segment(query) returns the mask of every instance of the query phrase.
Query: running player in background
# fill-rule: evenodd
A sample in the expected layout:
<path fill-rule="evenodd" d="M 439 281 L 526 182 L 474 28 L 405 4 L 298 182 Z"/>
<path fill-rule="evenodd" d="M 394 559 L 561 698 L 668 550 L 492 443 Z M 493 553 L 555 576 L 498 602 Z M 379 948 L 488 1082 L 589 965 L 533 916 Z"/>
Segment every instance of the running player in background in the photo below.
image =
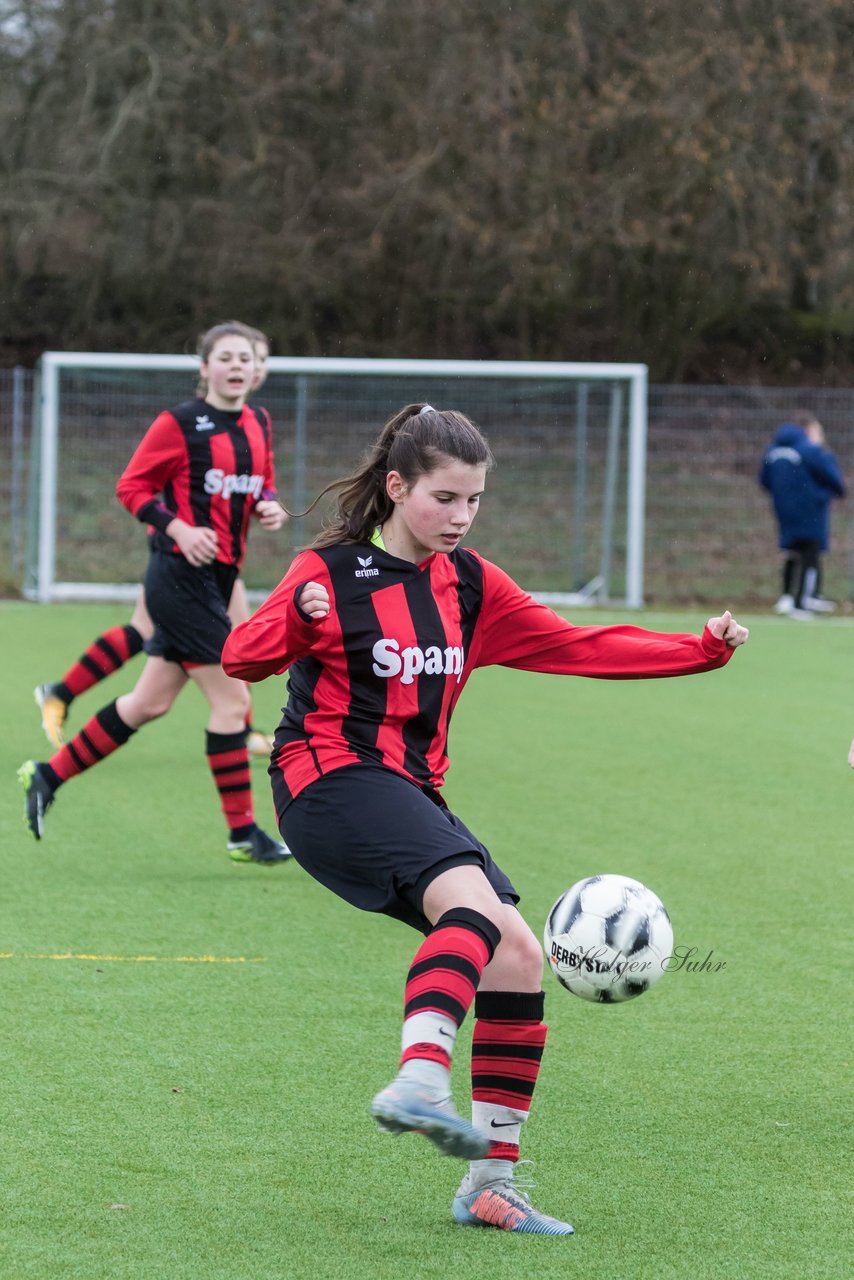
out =
<path fill-rule="evenodd" d="M 117 671 L 141 652 L 154 633 L 154 626 L 145 602 L 145 594 L 141 587 L 129 622 L 112 628 L 98 636 L 59 681 L 39 684 L 33 692 L 41 711 L 42 727 L 49 741 L 57 749 L 64 744 L 64 728 L 70 707 L 75 698 Z M 255 359 L 252 394 L 266 381 L 270 340 L 259 330 L 244 325 L 251 337 Z M 244 581 L 238 576 L 227 609 L 233 625 L 246 621 L 251 613 Z M 273 745 L 272 738 L 253 726 L 250 700 L 247 725 L 247 747 L 250 755 L 269 759 Z M 263 406 L 250 405 L 268 434 L 272 453 L 272 425 L 269 412 Z M 206 388 L 202 379 L 197 388 L 197 396 L 204 398 Z"/>
<path fill-rule="evenodd" d="M 618 679 L 686 675 L 722 667 L 749 635 L 728 613 L 710 619 L 702 635 L 655 633 L 628 626 L 574 626 L 526 594 L 500 568 L 460 545 L 477 512 L 492 456 L 484 437 L 463 414 L 414 403 L 389 420 L 360 468 L 338 485 L 338 518 L 293 564 L 275 592 L 225 642 L 222 665 L 234 677 L 255 682 L 288 670 L 288 703 L 277 733 L 271 776 L 280 830 L 300 864 L 319 882 L 358 908 L 395 917 L 426 934 L 406 977 L 400 1072 L 373 1100 L 372 1113 L 384 1132 L 422 1132 L 444 1153 L 472 1161 L 453 1201 L 453 1217 L 462 1224 L 549 1235 L 570 1235 L 572 1226 L 535 1210 L 514 1177 L 522 1126 L 528 1117 L 545 1041 L 542 947 L 516 908 L 520 895 L 484 846 L 441 799 L 450 717 L 468 678 L 477 667 L 498 664 L 525 670 Z M 450 1073 L 455 1037 L 473 1003 L 472 1123 L 458 1115 L 451 1100 Z"/>
<path fill-rule="evenodd" d="M 205 395 L 157 415 L 117 484 L 118 498 L 135 517 L 153 529 L 144 593 L 154 632 L 146 644 L 147 660 L 135 688 L 99 711 L 72 740 L 46 762 L 27 761 L 18 772 L 26 793 L 26 819 L 36 840 L 42 838 L 45 815 L 60 787 L 124 745 L 139 727 L 167 713 L 190 678 L 195 682 L 210 705 L 205 749 L 228 829 L 228 851 L 234 861 L 274 864 L 289 859 L 288 848 L 262 831 L 255 822 L 246 744 L 247 689 L 244 682 L 227 677 L 219 662 L 231 624 L 227 609 L 244 555 L 249 520 L 253 514 L 265 530 L 280 530 L 286 515 L 276 497 L 269 430 L 246 403 L 256 366 L 251 331 L 235 321 L 210 328 L 199 343 Z"/>

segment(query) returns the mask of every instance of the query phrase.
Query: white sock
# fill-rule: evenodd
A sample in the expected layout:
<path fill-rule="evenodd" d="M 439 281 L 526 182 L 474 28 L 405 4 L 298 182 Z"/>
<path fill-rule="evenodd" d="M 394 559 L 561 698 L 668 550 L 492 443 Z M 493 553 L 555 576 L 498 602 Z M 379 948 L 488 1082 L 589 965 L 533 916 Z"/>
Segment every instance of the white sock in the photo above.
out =
<path fill-rule="evenodd" d="M 475 1190 L 487 1184 L 504 1181 L 512 1178 L 514 1165 L 512 1161 L 499 1159 L 485 1159 L 470 1162 L 466 1183 L 469 1191 Z"/>
<path fill-rule="evenodd" d="M 439 1099 L 444 1099 L 450 1097 L 450 1073 L 440 1064 L 428 1059 L 411 1058 L 401 1066 L 397 1079 L 419 1084 Z"/>
<path fill-rule="evenodd" d="M 518 1109 L 486 1102 L 472 1101 L 472 1122 L 475 1128 L 488 1135 L 492 1140 L 519 1146 L 521 1126 L 527 1118 L 528 1113 Z"/>

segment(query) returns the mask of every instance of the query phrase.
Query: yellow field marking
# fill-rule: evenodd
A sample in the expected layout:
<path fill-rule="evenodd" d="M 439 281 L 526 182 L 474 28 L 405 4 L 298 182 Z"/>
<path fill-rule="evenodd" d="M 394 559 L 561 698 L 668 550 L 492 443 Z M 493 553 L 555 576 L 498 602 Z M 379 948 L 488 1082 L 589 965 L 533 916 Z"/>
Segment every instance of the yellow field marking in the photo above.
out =
<path fill-rule="evenodd" d="M 95 961 L 104 962 L 218 964 L 255 964 L 264 962 L 264 957 L 257 957 L 201 955 L 170 956 L 143 955 L 129 956 L 106 954 L 72 953 L 11 953 L 0 952 L 0 960 L 13 960 Z"/>

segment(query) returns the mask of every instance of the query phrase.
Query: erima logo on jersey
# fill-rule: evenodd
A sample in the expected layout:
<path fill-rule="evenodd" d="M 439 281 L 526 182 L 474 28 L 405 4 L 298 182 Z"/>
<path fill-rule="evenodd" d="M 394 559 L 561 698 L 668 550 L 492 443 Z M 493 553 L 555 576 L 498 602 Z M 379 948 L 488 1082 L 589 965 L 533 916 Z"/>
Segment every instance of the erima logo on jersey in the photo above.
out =
<path fill-rule="evenodd" d="M 204 486 L 205 493 L 213 495 L 220 494 L 227 500 L 234 494 L 250 494 L 258 501 L 263 490 L 264 476 L 254 474 L 227 474 L 220 468 L 211 468 L 205 473 Z"/>
<path fill-rule="evenodd" d="M 374 660 L 372 671 L 379 677 L 391 679 L 399 676 L 401 684 L 412 684 L 416 675 L 453 675 L 460 679 L 464 663 L 464 650 L 458 646 L 448 646 L 443 649 L 437 646 L 430 646 L 425 650 L 416 645 L 401 649 L 398 640 L 383 638 L 374 643 L 372 654 Z"/>
<path fill-rule="evenodd" d="M 195 429 L 198 431 L 207 431 L 215 429 L 215 423 L 210 420 L 206 414 L 201 416 L 197 416 L 195 422 Z"/>
<path fill-rule="evenodd" d="M 360 578 L 379 576 L 379 569 L 372 567 L 372 556 L 365 557 L 357 556 L 357 560 L 362 567 L 354 571 L 355 577 Z"/>

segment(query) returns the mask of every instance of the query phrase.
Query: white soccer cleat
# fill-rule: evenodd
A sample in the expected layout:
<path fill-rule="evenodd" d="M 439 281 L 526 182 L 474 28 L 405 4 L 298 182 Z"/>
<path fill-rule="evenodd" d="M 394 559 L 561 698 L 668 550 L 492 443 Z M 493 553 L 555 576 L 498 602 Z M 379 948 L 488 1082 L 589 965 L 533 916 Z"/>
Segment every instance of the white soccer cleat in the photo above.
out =
<path fill-rule="evenodd" d="M 514 1177 L 512 1170 L 509 1175 L 479 1185 L 474 1183 L 470 1174 L 464 1179 L 453 1200 L 453 1216 L 460 1225 L 490 1227 L 512 1232 L 562 1236 L 574 1235 L 573 1225 L 544 1214 L 533 1208 L 528 1197 Z"/>

